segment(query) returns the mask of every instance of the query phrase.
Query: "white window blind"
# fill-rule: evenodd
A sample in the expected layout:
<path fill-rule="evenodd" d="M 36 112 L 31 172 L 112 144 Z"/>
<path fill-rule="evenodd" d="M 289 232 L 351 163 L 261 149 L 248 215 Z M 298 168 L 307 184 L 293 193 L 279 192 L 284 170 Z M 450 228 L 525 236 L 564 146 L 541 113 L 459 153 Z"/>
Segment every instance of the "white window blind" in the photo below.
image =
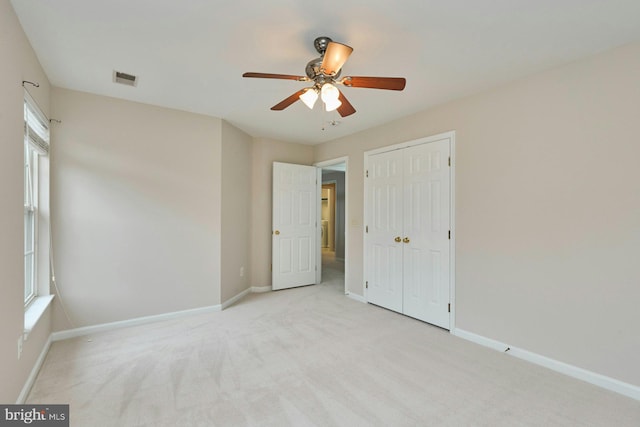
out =
<path fill-rule="evenodd" d="M 25 141 L 33 145 L 33 146 L 39 154 L 48 154 L 49 150 L 49 132 L 48 121 L 44 115 L 39 110 L 36 104 L 27 93 L 25 93 L 24 110 L 24 121 Z"/>

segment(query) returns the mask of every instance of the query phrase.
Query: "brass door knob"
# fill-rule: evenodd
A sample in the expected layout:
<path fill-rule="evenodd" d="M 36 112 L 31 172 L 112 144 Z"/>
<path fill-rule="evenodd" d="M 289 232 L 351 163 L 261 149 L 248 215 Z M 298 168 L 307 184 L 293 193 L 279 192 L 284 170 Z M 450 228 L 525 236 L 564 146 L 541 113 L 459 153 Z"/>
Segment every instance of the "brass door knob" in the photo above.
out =
<path fill-rule="evenodd" d="M 406 236 L 403 240 L 404 243 L 409 243 L 410 241 L 411 240 L 407 237 Z"/>
<path fill-rule="evenodd" d="M 280 231 L 279 230 L 275 230 L 274 234 L 277 235 L 281 234 L 280 233 Z"/>
<path fill-rule="evenodd" d="M 396 236 L 395 240 L 394 238 L 395 242 L 401 242 L 402 239 L 398 236 L 397 238 Z"/>

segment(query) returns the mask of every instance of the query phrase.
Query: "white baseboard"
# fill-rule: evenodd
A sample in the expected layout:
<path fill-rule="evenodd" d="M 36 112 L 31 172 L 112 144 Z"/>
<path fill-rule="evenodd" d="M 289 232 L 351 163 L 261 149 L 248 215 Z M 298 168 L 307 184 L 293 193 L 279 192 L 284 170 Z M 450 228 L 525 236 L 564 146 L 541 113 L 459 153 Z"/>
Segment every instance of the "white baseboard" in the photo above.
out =
<path fill-rule="evenodd" d="M 366 299 L 362 296 L 355 294 L 347 292 L 345 295 L 350 298 L 359 302 L 363 303 L 367 303 Z"/>
<path fill-rule="evenodd" d="M 219 305 L 198 308 L 143 317 L 83 327 L 67 330 L 52 333 L 51 338 L 53 342 L 76 337 L 88 335 L 94 333 L 151 323 L 187 316 L 220 311 L 227 308 L 235 303 L 251 292 L 258 293 L 272 291 L 271 285 L 262 287 L 252 287 L 240 293 Z"/>
<path fill-rule="evenodd" d="M 216 312 L 221 311 L 222 307 L 221 305 L 210 306 L 173 312 L 156 315 L 141 317 L 132 319 L 101 324 L 83 327 L 67 330 L 55 332 L 50 335 L 53 342 L 99 332 L 140 325 L 178 318 L 188 316 Z"/>
<path fill-rule="evenodd" d="M 52 339 L 50 335 L 43 348 L 22 389 L 17 399 L 16 404 L 24 404 L 40 370 L 43 364 L 47 354 L 51 345 Z"/>
<path fill-rule="evenodd" d="M 223 310 L 234 304 L 252 291 L 250 287 L 226 301 L 222 303 L 221 308 Z"/>
<path fill-rule="evenodd" d="M 55 332 L 50 335 L 53 342 L 57 341 L 115 329 L 145 324 L 187 316 L 220 311 L 230 306 L 251 292 L 258 293 L 272 291 L 271 285 L 263 287 L 252 287 L 240 293 L 219 305 L 204 307 L 149 316 L 101 324 L 61 331 Z"/>
<path fill-rule="evenodd" d="M 457 328 L 455 329 L 451 329 L 451 334 L 483 346 L 488 347 L 497 351 L 504 352 L 510 346 L 498 341 Z"/>
<path fill-rule="evenodd" d="M 461 338 L 502 352 L 509 348 L 508 354 L 518 358 L 572 377 L 640 401 L 640 387 L 600 374 L 562 362 L 522 349 L 479 335 L 459 329 L 451 330 L 452 334 Z"/>

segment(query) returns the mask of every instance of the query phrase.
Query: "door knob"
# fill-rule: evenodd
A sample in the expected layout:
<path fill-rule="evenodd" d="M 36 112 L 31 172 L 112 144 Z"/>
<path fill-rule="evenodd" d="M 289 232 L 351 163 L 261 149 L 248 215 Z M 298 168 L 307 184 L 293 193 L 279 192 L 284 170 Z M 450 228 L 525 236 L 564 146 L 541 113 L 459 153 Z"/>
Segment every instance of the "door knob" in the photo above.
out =
<path fill-rule="evenodd" d="M 394 238 L 395 242 L 401 242 L 401 240 L 402 240 L 399 236 Z"/>
<path fill-rule="evenodd" d="M 411 240 L 407 237 L 406 236 L 403 240 L 404 243 L 409 243 L 410 241 Z"/>
<path fill-rule="evenodd" d="M 277 235 L 281 234 L 280 233 L 280 231 L 279 230 L 275 230 L 274 234 Z"/>

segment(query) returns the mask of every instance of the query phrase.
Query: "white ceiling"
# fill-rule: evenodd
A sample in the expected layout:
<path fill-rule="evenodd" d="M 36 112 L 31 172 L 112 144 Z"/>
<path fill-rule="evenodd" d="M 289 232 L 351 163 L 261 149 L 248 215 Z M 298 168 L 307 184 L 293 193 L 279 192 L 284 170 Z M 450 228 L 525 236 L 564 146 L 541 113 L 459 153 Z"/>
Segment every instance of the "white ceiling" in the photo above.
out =
<path fill-rule="evenodd" d="M 315 144 L 363 130 L 490 87 L 620 45 L 640 40 L 640 0 L 631 0 L 323 0 L 216 1 L 212 0 L 12 0 L 13 7 L 52 84 L 61 87 L 221 117 L 253 136 L 310 144 Z M 335 112 L 323 113 L 319 101 L 312 112 L 301 101 L 278 113 L 269 108 L 309 83 L 266 79 L 242 79 L 242 72 L 251 71 L 303 75 L 306 62 L 318 56 L 312 44 L 316 36 L 326 36 L 355 48 L 341 75 L 407 77 L 407 86 L 403 92 L 344 87 L 343 92 L 358 112 L 344 119 Z M 112 83 L 113 69 L 140 76 L 136 89 Z M 325 122 L 338 121 L 337 127 Z"/>

